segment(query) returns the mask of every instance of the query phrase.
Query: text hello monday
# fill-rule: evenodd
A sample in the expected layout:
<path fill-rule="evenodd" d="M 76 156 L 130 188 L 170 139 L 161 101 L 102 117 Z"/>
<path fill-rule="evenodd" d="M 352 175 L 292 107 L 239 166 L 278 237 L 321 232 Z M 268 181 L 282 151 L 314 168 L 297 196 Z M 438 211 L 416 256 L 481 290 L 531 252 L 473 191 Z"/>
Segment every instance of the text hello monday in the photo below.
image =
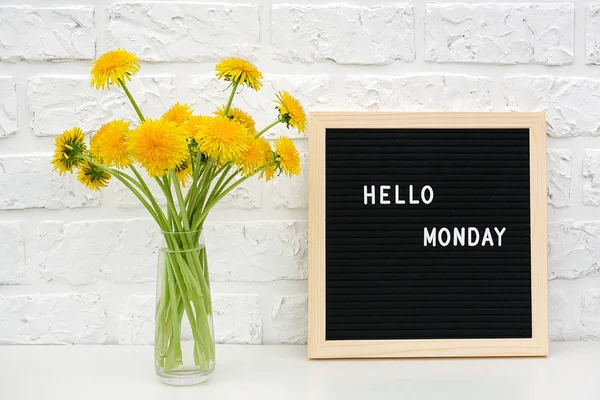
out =
<path fill-rule="evenodd" d="M 423 232 L 423 244 L 425 247 L 430 246 L 434 247 L 439 246 L 445 247 L 450 245 L 455 246 L 465 246 L 472 247 L 479 246 L 502 247 L 502 236 L 507 231 L 505 227 L 484 228 L 482 233 L 480 229 L 475 227 L 462 227 L 442 227 L 438 229 L 437 227 L 430 228 L 424 227 Z M 420 191 L 420 195 L 415 198 L 413 185 L 409 185 L 407 196 L 402 194 L 399 185 L 379 185 L 378 190 L 376 185 L 364 185 L 363 190 L 363 195 L 364 205 L 373 205 L 377 204 L 386 205 L 414 205 L 423 203 L 427 205 L 432 203 L 434 199 L 434 191 L 432 187 L 428 185 L 423 186 Z"/>

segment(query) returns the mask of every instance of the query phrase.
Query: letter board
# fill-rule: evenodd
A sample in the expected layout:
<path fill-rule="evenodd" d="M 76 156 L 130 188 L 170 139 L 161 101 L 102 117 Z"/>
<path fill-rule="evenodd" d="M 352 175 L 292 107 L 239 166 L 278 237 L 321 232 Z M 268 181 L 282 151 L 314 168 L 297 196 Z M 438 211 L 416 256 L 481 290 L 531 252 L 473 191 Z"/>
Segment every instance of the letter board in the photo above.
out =
<path fill-rule="evenodd" d="M 309 161 L 309 354 L 311 358 L 547 355 L 547 313 L 545 167 L 545 121 L 542 113 L 313 113 L 311 117 Z"/>

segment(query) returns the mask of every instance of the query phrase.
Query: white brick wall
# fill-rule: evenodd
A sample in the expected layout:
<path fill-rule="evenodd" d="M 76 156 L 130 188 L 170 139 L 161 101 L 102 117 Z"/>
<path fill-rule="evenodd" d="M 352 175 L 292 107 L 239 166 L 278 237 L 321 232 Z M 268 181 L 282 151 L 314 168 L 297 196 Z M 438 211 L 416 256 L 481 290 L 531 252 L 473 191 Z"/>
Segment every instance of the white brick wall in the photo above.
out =
<path fill-rule="evenodd" d="M 550 331 L 552 340 L 600 340 L 600 70 L 600 0 L 487 2 L 483 0 L 453 1 L 284 0 L 178 1 L 60 1 L 56 7 L 43 0 L 24 0 L 20 6 L 0 6 L 0 343 L 100 343 L 145 344 L 152 343 L 157 232 L 141 205 L 115 181 L 100 196 L 81 187 L 71 176 L 59 177 L 49 165 L 55 135 L 77 123 L 89 134 L 110 117 L 136 119 L 123 94 L 117 90 L 99 92 L 89 88 L 89 62 L 106 49 L 118 46 L 134 50 L 145 60 L 140 74 L 130 85 L 145 114 L 155 118 L 176 101 L 190 102 L 200 112 L 208 112 L 224 102 L 227 94 L 213 76 L 215 60 L 234 54 L 254 60 L 266 76 L 262 91 L 242 90 L 235 105 L 250 111 L 261 126 L 275 118 L 273 95 L 276 89 L 291 90 L 309 110 L 432 111 L 546 111 L 548 126 L 548 168 Z M 229 195 L 213 213 L 205 234 L 209 252 L 215 307 L 215 331 L 218 342 L 243 343 L 305 343 L 307 326 L 307 169 L 298 177 L 265 183 L 253 179 Z M 306 137 L 293 134 L 306 168 L 308 158 Z M 271 140 L 285 130 L 280 127 L 268 136 Z"/>
<path fill-rule="evenodd" d="M 23 6 L 0 6 L 0 35 L 2 39 L 0 49 L 0 60 L 11 62 L 22 60 L 90 60 L 94 58 L 96 36 L 94 20 L 94 7 L 89 6 L 55 7 Z"/>
<path fill-rule="evenodd" d="M 321 5 L 292 5 L 287 4 L 272 6 L 271 23 L 271 41 L 275 57 L 281 61 L 310 63 L 329 59 L 341 64 L 388 64 L 397 60 L 411 61 L 415 58 L 414 24 L 413 7 L 406 5 L 378 6 L 359 6 L 339 4 Z"/>
<path fill-rule="evenodd" d="M 260 33 L 260 20 L 258 7 L 250 4 L 226 5 L 214 5 L 185 3 L 121 2 L 108 7 L 107 45 L 111 48 L 120 47 L 132 49 L 145 61 L 197 61 L 216 60 L 225 56 L 252 54 L 258 48 Z"/>
<path fill-rule="evenodd" d="M 425 56 L 427 60 L 439 62 L 465 62 L 511 64 L 536 64 L 555 65 L 568 64 L 573 61 L 574 37 L 574 4 L 556 4 L 518 4 L 514 3 L 496 4 L 482 2 L 477 4 L 431 4 L 427 6 L 425 18 Z"/>
<path fill-rule="evenodd" d="M 14 81 L 9 77 L 0 77 L 0 138 L 4 138 L 15 134 L 17 130 L 17 112 L 18 104 L 16 94 L 16 86 Z"/>
<path fill-rule="evenodd" d="M 18 218 L 19 216 L 6 213 L 6 210 L 43 208 L 52 209 L 86 207 L 94 207 L 100 205 L 101 197 L 98 193 L 89 191 L 82 187 L 73 175 L 66 175 L 60 176 L 52 169 L 50 153 L 37 154 L 21 153 L 29 149 L 26 145 L 16 150 L 14 154 L 0 155 L 0 210 L 4 210 L 3 215 Z M 52 143 L 48 142 L 48 151 L 52 150 Z"/>
<path fill-rule="evenodd" d="M 0 344 L 91 344 L 104 343 L 106 339 L 107 316 L 103 301 L 99 294 L 86 292 L 78 293 L 63 293 L 52 294 L 12 295 L 0 296 Z"/>
<path fill-rule="evenodd" d="M 571 169 L 571 149 L 548 149 L 547 154 L 547 197 L 548 203 L 555 208 L 559 208 L 568 207 L 570 203 L 570 191 Z"/>
<path fill-rule="evenodd" d="M 3 267 L 0 271 L 0 285 L 5 284 L 14 284 L 25 283 L 25 241 L 23 237 L 22 227 L 20 222 L 0 222 L 0 236 L 2 240 L 0 243 L 0 260 L 2 260 Z"/>
<path fill-rule="evenodd" d="M 351 110 L 368 111 L 467 111 L 471 110 L 486 111 L 491 110 L 491 79 L 484 77 L 434 73 L 432 74 L 410 74 L 387 76 L 351 75 L 346 78 L 345 83 L 346 107 Z"/>
<path fill-rule="evenodd" d="M 29 80 L 27 88 L 27 97 L 31 134 L 42 136 L 55 136 L 61 134 L 65 126 L 79 125 L 84 132 L 90 133 L 111 118 L 123 118 L 134 122 L 138 121 L 136 113 L 129 105 L 129 101 L 124 93 L 115 89 L 104 91 L 99 91 L 91 87 L 89 81 L 89 75 L 36 75 Z M 169 75 L 161 76 L 145 76 L 141 74 L 127 87 L 136 94 L 136 101 L 145 114 L 152 118 L 157 118 L 172 104 L 176 101 L 175 92 L 174 77 Z"/>

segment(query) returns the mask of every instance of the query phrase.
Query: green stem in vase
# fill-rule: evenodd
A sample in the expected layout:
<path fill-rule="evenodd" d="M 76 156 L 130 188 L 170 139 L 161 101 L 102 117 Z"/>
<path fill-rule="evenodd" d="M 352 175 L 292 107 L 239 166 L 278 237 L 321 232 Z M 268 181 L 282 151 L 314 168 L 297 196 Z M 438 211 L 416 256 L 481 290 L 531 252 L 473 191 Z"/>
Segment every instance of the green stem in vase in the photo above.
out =
<path fill-rule="evenodd" d="M 179 342 L 181 320 L 185 311 L 191 328 L 194 341 L 194 363 L 203 369 L 207 369 L 214 357 L 214 341 L 209 323 L 209 318 L 212 312 L 210 304 L 210 290 L 205 280 L 207 272 L 206 260 L 203 255 L 204 247 L 198 247 L 196 238 L 192 232 L 184 230 L 176 233 L 165 233 L 168 250 L 165 254 L 165 268 L 167 274 L 164 279 L 168 279 L 171 298 L 166 300 L 173 302 L 173 293 L 180 296 L 182 307 L 174 308 L 171 303 L 168 311 L 171 315 L 170 320 L 166 318 L 167 312 L 163 311 L 161 317 L 157 316 L 157 321 L 165 321 L 158 328 L 164 331 L 163 335 L 169 335 L 170 323 L 175 327 L 171 336 L 170 340 Z M 164 364 L 171 366 L 177 365 L 177 347 L 168 347 Z M 177 312 L 178 322 L 172 317 L 173 312 Z M 160 306 L 158 310 L 164 310 Z"/>
<path fill-rule="evenodd" d="M 179 316 L 177 305 L 173 298 L 164 300 L 168 302 L 170 308 L 171 326 L 172 333 L 171 338 L 167 352 L 165 367 L 167 370 L 175 368 L 183 362 L 178 356 L 181 352 L 180 345 L 180 333 L 181 319 Z M 173 297 L 176 294 L 171 262 L 170 257 L 167 256 L 165 262 L 166 278 L 170 294 L 171 292 Z"/>
<path fill-rule="evenodd" d="M 170 263 L 173 270 L 178 287 L 183 299 L 186 312 L 191 328 L 194 341 L 194 348 L 200 360 L 207 358 L 201 352 L 200 346 L 204 347 L 211 355 L 212 343 L 212 338 L 210 335 L 210 330 L 205 328 L 201 321 L 207 321 L 208 317 L 204 311 L 197 300 L 202 294 L 195 290 L 190 281 L 190 277 L 186 274 L 189 270 L 187 263 L 182 258 L 180 252 L 173 252 L 171 253 L 177 260 L 176 267 L 174 262 Z M 196 317 L 191 306 L 192 303 L 196 312 Z M 202 333 L 199 332 L 202 328 Z"/>

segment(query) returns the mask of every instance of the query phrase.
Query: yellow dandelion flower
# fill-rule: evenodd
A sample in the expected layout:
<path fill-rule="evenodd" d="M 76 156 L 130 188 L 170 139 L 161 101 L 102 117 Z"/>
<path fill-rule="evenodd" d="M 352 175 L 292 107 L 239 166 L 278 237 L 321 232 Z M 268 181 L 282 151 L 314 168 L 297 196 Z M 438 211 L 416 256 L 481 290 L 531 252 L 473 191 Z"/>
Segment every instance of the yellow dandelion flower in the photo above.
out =
<path fill-rule="evenodd" d="M 207 120 L 205 124 L 199 125 L 195 138 L 199 146 L 200 151 L 204 154 L 215 159 L 219 162 L 226 162 L 238 159 L 248 146 L 247 140 L 248 130 L 245 126 L 238 122 L 223 116 L 216 116 Z"/>
<path fill-rule="evenodd" d="M 260 140 L 259 143 L 263 148 L 263 163 L 261 167 L 269 164 L 273 162 L 273 165 L 268 166 L 260 172 L 259 179 L 264 177 L 267 182 L 274 178 L 277 170 L 277 165 L 275 162 L 275 156 L 272 150 L 270 144 L 264 138 L 261 142 Z"/>
<path fill-rule="evenodd" d="M 128 142 L 128 150 L 133 157 L 148 173 L 152 177 L 159 177 L 165 175 L 169 169 L 175 168 L 179 165 L 188 157 L 189 153 L 186 137 L 182 130 L 172 122 L 161 120 L 152 120 L 148 119 L 137 128 L 130 132 L 130 136 Z"/>
<path fill-rule="evenodd" d="M 267 182 L 273 179 L 274 179 L 277 169 L 277 165 L 271 165 L 273 166 L 269 166 L 262 170 L 260 175 L 259 178 L 265 178 L 266 183 Z"/>
<path fill-rule="evenodd" d="M 99 57 L 96 61 L 92 63 L 91 80 L 91 86 L 100 89 L 110 88 L 111 85 L 119 85 L 119 80 L 124 82 L 129 79 L 139 71 L 140 66 L 138 57 L 134 53 L 121 49 L 117 49 L 108 52 Z"/>
<path fill-rule="evenodd" d="M 219 79 L 223 79 L 226 81 L 237 82 L 257 91 L 261 88 L 263 75 L 256 67 L 255 65 L 246 60 L 237 57 L 233 57 L 221 61 L 216 66 L 216 75 Z"/>
<path fill-rule="evenodd" d="M 182 162 L 182 163 L 175 167 L 176 176 L 181 185 L 185 187 L 191 177 L 193 173 L 191 161 L 187 159 Z"/>
<path fill-rule="evenodd" d="M 55 141 L 55 151 L 51 162 L 55 170 L 58 170 L 59 174 L 63 175 L 67 172 L 72 173 L 74 168 L 78 167 L 84 161 L 82 156 L 86 150 L 85 137 L 83 132 L 80 127 L 75 127 L 69 130 L 65 130 Z"/>
<path fill-rule="evenodd" d="M 111 174 L 109 173 L 100 166 L 89 161 L 85 161 L 82 165 L 77 175 L 77 179 L 88 188 L 95 191 L 99 191 L 103 188 L 107 186 L 111 178 Z"/>
<path fill-rule="evenodd" d="M 190 138 L 196 139 L 199 130 L 201 126 L 205 126 L 209 122 L 212 120 L 212 117 L 206 116 L 200 115 L 202 116 L 197 116 L 191 115 L 188 119 L 183 125 L 182 123 L 182 128 L 189 139 Z"/>
<path fill-rule="evenodd" d="M 299 153 L 291 139 L 287 137 L 280 137 L 275 142 L 275 159 L 281 171 L 290 177 L 299 175 L 301 170 Z"/>
<path fill-rule="evenodd" d="M 164 113 L 161 119 L 172 122 L 179 126 L 185 123 L 192 115 L 193 111 L 189 105 L 185 104 L 176 103 L 171 109 Z"/>
<path fill-rule="evenodd" d="M 301 133 L 305 131 L 307 121 L 305 112 L 299 101 L 286 91 L 282 91 L 277 94 L 277 100 L 273 100 L 278 105 L 276 107 L 279 111 L 279 120 L 287 125 L 288 129 L 291 126 L 297 129 Z"/>
<path fill-rule="evenodd" d="M 131 158 L 127 149 L 126 141 L 128 136 L 130 123 L 123 120 L 115 120 L 103 125 L 92 138 L 90 146 L 91 152 L 103 162 L 106 166 L 122 168 L 128 167 L 131 163 Z"/>
<path fill-rule="evenodd" d="M 238 108 L 233 108 L 233 107 L 229 109 L 227 116 L 231 119 L 235 120 L 246 126 L 251 134 L 256 134 L 256 130 L 255 123 L 254 119 L 249 114 L 242 110 Z M 217 109 L 214 113 L 216 115 L 223 115 L 225 110 L 225 106 L 223 105 Z"/>
<path fill-rule="evenodd" d="M 266 164 L 266 159 L 265 150 L 267 147 L 270 151 L 270 146 L 264 138 L 260 137 L 255 139 L 253 136 L 248 136 L 247 142 L 248 146 L 246 150 L 242 152 L 237 162 L 244 176 L 249 176 L 254 174 L 261 167 Z"/>

